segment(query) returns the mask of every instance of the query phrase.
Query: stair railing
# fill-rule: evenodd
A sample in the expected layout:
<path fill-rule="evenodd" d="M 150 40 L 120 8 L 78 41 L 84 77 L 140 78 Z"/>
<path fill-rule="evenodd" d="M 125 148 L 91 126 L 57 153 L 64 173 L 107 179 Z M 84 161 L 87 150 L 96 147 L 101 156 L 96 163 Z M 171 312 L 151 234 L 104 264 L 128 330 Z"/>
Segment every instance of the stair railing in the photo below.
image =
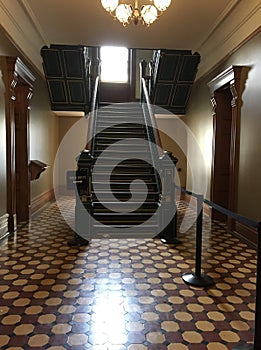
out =
<path fill-rule="evenodd" d="M 153 110 L 150 101 L 148 93 L 148 91 L 145 78 L 141 78 L 142 84 L 142 97 L 143 95 L 142 106 L 144 115 L 147 128 L 148 128 L 149 140 L 153 142 L 157 147 L 158 145 L 158 155 L 159 157 L 163 155 L 162 149 L 162 145 L 160 135 L 157 126 Z"/>
<path fill-rule="evenodd" d="M 175 186 L 174 178 L 175 174 L 175 169 L 178 159 L 172 155 L 172 152 L 163 150 L 162 144 L 153 109 L 150 101 L 148 89 L 151 85 L 149 80 L 152 78 L 146 75 L 146 68 L 147 64 L 145 61 L 141 61 L 140 66 L 140 73 L 141 101 L 150 147 L 154 169 L 158 169 L 160 173 L 157 177 L 157 185 L 159 192 L 161 192 L 161 203 L 162 208 L 159 222 L 161 229 L 160 237 L 163 243 L 172 244 L 176 244 L 181 242 L 176 238 L 177 216 L 177 209 L 174 192 Z M 170 216 L 173 218 L 169 221 Z"/>
<path fill-rule="evenodd" d="M 91 216 L 93 211 L 92 204 L 92 171 L 95 160 L 93 155 L 94 149 L 94 144 L 96 124 L 96 120 L 98 105 L 99 77 L 98 75 L 95 80 L 94 87 L 92 93 L 90 111 L 88 115 L 89 121 L 88 125 L 86 145 L 84 150 L 80 154 L 77 160 L 76 180 L 77 188 L 78 195 L 76 196 L 75 217 L 75 230 L 77 234 L 83 237 L 88 240 L 92 231 L 92 226 L 90 218 L 86 213 L 87 211 Z"/>
<path fill-rule="evenodd" d="M 92 92 L 91 104 L 89 116 L 89 120 L 88 127 L 86 145 L 86 149 L 91 153 L 89 154 L 93 155 L 94 145 L 94 139 L 96 126 L 97 112 L 98 108 L 98 104 L 99 98 L 98 100 L 99 90 L 99 76 L 97 76 L 94 83 L 94 88 Z"/>

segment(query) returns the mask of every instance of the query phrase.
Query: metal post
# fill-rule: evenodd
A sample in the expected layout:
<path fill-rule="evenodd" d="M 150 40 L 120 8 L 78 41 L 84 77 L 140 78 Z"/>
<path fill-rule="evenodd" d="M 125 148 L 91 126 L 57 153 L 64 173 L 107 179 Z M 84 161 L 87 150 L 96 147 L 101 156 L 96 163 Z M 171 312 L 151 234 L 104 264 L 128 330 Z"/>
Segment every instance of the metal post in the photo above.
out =
<path fill-rule="evenodd" d="M 200 211 L 197 218 L 196 225 L 196 259 L 195 272 L 195 276 L 199 278 L 201 277 L 201 270 L 202 252 L 202 234 L 203 226 L 202 228 L 203 216 L 203 212 L 202 203 L 199 204 L 199 201 L 202 199 L 200 198 L 199 197 L 198 201 L 198 205 L 200 205 Z"/>
<path fill-rule="evenodd" d="M 197 211 L 198 215 L 196 225 L 196 248 L 195 269 L 195 273 L 187 273 L 182 276 L 183 280 L 187 283 L 194 286 L 201 287 L 207 287 L 213 285 L 214 283 L 213 279 L 206 274 L 202 273 L 201 271 L 201 267 L 202 245 L 202 232 L 203 210 L 203 196 L 198 194 L 197 199 Z"/>

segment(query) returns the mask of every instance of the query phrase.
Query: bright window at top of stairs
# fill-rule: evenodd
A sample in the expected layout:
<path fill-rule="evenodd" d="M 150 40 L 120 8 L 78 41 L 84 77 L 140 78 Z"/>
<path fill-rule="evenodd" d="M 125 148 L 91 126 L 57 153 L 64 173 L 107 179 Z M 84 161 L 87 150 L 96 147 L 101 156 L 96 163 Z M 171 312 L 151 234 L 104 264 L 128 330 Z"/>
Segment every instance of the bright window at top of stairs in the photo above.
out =
<path fill-rule="evenodd" d="M 100 47 L 101 69 L 101 82 L 122 83 L 128 83 L 128 57 L 129 59 L 128 49 L 124 47 L 104 46 Z"/>

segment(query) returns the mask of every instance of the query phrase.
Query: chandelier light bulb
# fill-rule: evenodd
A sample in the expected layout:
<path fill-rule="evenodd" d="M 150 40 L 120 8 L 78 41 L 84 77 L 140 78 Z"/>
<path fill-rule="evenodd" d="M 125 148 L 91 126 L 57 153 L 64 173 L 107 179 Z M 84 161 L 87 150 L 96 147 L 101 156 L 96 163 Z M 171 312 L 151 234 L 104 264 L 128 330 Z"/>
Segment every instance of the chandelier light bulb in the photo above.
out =
<path fill-rule="evenodd" d="M 147 26 L 148 26 L 154 22 L 157 19 L 158 15 L 156 7 L 152 5 L 146 5 L 142 7 L 141 11 L 141 15 L 143 20 Z"/>
<path fill-rule="evenodd" d="M 127 25 L 129 22 L 132 16 L 133 11 L 131 6 L 126 4 L 120 4 L 116 9 L 116 17 L 123 25 Z"/>
<path fill-rule="evenodd" d="M 117 8 L 119 1 L 117 0 L 101 0 L 102 5 L 106 11 L 111 12 L 112 12 Z"/>
<path fill-rule="evenodd" d="M 158 10 L 162 12 L 166 10 L 169 6 L 171 4 L 171 0 L 154 0 L 154 4 Z"/>

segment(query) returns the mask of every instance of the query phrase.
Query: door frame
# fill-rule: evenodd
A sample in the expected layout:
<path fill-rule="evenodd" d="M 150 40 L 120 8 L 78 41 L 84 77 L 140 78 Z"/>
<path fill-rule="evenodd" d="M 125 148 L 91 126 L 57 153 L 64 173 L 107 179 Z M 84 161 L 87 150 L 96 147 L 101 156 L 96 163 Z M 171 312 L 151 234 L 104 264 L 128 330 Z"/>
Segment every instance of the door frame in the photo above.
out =
<path fill-rule="evenodd" d="M 8 232 L 11 233 L 15 231 L 17 227 L 17 209 L 16 172 L 16 153 L 15 141 L 20 140 L 23 142 L 22 148 L 24 153 L 22 163 L 20 164 L 23 174 L 20 185 L 23 187 L 23 197 L 21 205 L 22 207 L 24 220 L 28 220 L 30 213 L 30 183 L 28 167 L 29 159 L 29 112 L 30 110 L 29 103 L 32 97 L 32 90 L 35 78 L 29 69 L 19 57 L 14 57 L 2 56 L 0 62 L 2 71 L 3 81 L 5 85 L 5 98 L 6 120 L 6 153 L 7 175 L 7 199 L 8 227 Z M 16 131 L 16 122 L 18 114 L 23 126 L 19 135 L 15 135 Z"/>
<path fill-rule="evenodd" d="M 245 66 L 236 66 L 234 65 L 229 67 L 210 81 L 207 85 L 208 85 L 210 91 L 211 97 L 213 121 L 213 143 L 212 160 L 211 183 L 211 199 L 213 202 L 213 194 L 215 182 L 215 148 L 216 138 L 217 108 L 217 102 L 214 94 L 221 88 L 229 85 L 232 97 L 231 102 L 231 132 L 230 155 L 229 178 L 228 211 L 229 210 L 237 213 L 238 195 L 238 184 L 239 162 L 240 135 L 241 121 L 242 94 L 245 88 L 246 79 L 249 68 Z M 230 229 L 233 229 L 234 225 L 234 220 L 227 218 L 227 223 Z"/>

